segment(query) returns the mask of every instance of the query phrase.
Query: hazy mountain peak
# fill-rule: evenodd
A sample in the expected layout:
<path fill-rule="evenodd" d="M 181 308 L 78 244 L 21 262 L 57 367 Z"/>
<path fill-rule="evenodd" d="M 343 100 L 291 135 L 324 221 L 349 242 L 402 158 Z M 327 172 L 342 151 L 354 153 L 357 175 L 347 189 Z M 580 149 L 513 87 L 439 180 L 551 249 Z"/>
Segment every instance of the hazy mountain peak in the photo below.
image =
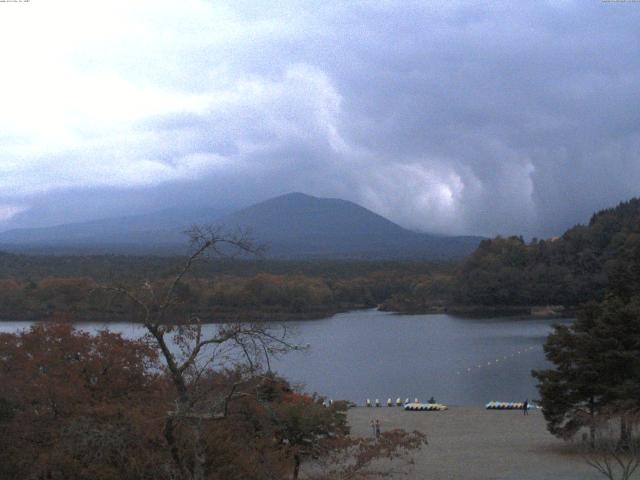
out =
<path fill-rule="evenodd" d="M 410 231 L 355 203 L 343 199 L 317 197 L 299 192 L 291 192 L 247 207 L 225 216 L 214 218 L 206 212 L 181 210 L 176 212 L 171 210 L 148 215 L 64 225 L 50 228 L 15 230 L 0 234 L 0 245 L 14 249 L 62 249 L 67 253 L 90 250 L 107 251 L 133 251 L 140 253 L 162 250 L 175 252 L 185 248 L 186 239 L 181 233 L 187 223 L 217 223 L 232 231 L 238 228 L 248 229 L 256 243 L 269 245 L 268 255 L 283 257 L 339 257 L 394 258 L 398 257 L 443 258 L 458 257 L 470 253 L 480 241 L 478 237 L 441 237 Z"/>

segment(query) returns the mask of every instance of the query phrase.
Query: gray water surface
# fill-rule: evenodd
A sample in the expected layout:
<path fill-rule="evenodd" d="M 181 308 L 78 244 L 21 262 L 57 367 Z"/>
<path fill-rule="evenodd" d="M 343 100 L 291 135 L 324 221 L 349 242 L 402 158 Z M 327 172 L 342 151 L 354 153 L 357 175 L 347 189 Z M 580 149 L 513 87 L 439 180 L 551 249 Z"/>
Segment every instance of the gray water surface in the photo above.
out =
<path fill-rule="evenodd" d="M 296 337 L 300 343 L 310 343 L 308 352 L 294 352 L 275 362 L 275 369 L 291 380 L 304 383 L 308 391 L 316 391 L 331 398 L 346 398 L 361 404 L 367 399 L 408 398 L 425 401 L 432 396 L 439 402 L 454 405 L 481 405 L 491 400 L 512 401 L 537 398 L 535 381 L 530 374 L 532 369 L 549 368 L 541 348 L 555 320 L 494 318 L 488 319 L 465 319 L 444 315 L 400 315 L 370 310 L 345 313 L 324 320 L 296 323 Z"/>
<path fill-rule="evenodd" d="M 305 390 L 318 393 L 333 399 L 349 399 L 361 405 L 366 399 L 408 398 L 425 401 L 432 396 L 439 402 L 451 405 L 482 405 L 491 400 L 514 401 L 537 398 L 534 379 L 530 375 L 531 369 L 548 368 L 541 348 L 555 320 L 494 318 L 486 319 L 463 319 L 444 314 L 430 315 L 400 315 L 372 310 L 365 310 L 339 314 L 326 319 L 286 323 L 294 343 L 311 345 L 307 350 L 294 352 L 272 361 L 272 368 L 295 383 L 304 385 Z M 76 326 L 91 331 L 106 327 L 133 339 L 145 333 L 140 325 L 125 323 L 108 324 L 85 323 Z M 0 331 L 12 331 L 30 326 L 25 322 L 2 322 Z"/>

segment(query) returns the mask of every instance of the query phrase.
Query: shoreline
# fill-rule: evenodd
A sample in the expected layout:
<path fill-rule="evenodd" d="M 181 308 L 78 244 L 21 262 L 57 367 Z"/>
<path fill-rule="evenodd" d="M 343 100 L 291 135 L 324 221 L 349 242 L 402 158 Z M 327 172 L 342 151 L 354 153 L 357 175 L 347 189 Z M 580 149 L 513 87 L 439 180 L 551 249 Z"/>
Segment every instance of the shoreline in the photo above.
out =
<path fill-rule="evenodd" d="M 202 324 L 215 324 L 230 323 L 241 319 L 246 322 L 259 322 L 272 323 L 298 321 L 310 321 L 328 318 L 341 313 L 371 309 L 372 307 L 352 308 L 344 307 L 323 310 L 315 310 L 307 312 L 280 312 L 238 311 L 224 311 L 201 315 Z M 33 322 L 50 321 L 53 316 L 59 316 L 72 323 L 143 323 L 130 318 L 126 315 L 117 313 L 104 313 L 87 315 L 79 312 L 49 312 L 45 313 L 29 312 L 25 314 L 0 317 L 0 322 Z M 178 324 L 180 322 L 166 322 Z"/>
<path fill-rule="evenodd" d="M 529 319 L 538 318 L 574 318 L 579 310 L 579 307 L 550 306 L 533 305 L 521 306 L 496 306 L 474 305 L 451 305 L 431 306 L 423 308 L 409 309 L 397 309 L 387 308 L 385 304 L 379 305 L 379 310 L 404 315 L 419 315 L 446 314 L 458 317 L 466 318 L 508 317 Z"/>
<path fill-rule="evenodd" d="M 242 318 L 242 322 L 257 322 L 272 323 L 320 320 L 333 317 L 338 314 L 358 311 L 373 310 L 393 315 L 412 316 L 433 315 L 444 314 L 464 319 L 501 318 L 519 320 L 546 319 L 561 319 L 574 318 L 577 312 L 577 308 L 555 310 L 548 307 L 531 306 L 527 307 L 497 307 L 493 308 L 483 307 L 434 307 L 426 310 L 404 311 L 385 309 L 384 305 L 374 306 L 345 306 L 324 310 L 317 310 L 306 312 L 261 312 L 252 310 L 246 312 L 220 311 L 202 317 L 202 324 L 218 324 L 235 322 Z M 12 315 L 8 317 L 0 317 L 0 323 L 11 322 L 34 322 L 51 321 L 54 316 L 58 316 L 60 320 L 73 323 L 143 323 L 131 319 L 122 314 L 108 314 L 104 313 L 84 316 L 77 312 L 51 312 L 45 313 L 29 312 L 21 315 Z"/>

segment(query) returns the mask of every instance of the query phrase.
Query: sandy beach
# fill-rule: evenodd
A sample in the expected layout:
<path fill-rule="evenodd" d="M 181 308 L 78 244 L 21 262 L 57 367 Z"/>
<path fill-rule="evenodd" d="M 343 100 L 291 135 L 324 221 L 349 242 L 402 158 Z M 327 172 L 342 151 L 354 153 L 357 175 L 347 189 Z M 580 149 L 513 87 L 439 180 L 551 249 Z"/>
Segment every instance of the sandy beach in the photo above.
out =
<path fill-rule="evenodd" d="M 386 407 L 374 408 L 359 407 L 349 410 L 348 417 L 354 435 L 372 435 L 370 421 L 376 418 L 380 420 L 382 431 L 397 428 L 408 430 L 418 430 L 426 434 L 429 444 L 414 455 L 415 465 L 407 468 L 408 476 L 400 474 L 391 478 L 447 480 L 593 480 L 605 478 L 591 467 L 563 441 L 557 439 L 547 432 L 542 414 L 538 411 L 531 411 L 527 417 L 520 411 L 502 411 L 488 410 L 478 407 L 454 407 L 442 412 L 409 412 L 397 407 Z"/>

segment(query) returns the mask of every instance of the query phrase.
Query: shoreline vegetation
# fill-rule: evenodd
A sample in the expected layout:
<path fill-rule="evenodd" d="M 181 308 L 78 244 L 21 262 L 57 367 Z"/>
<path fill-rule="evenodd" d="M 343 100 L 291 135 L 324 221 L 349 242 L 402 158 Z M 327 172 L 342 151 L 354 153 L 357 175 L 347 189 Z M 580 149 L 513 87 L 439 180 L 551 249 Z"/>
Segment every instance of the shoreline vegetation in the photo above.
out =
<path fill-rule="evenodd" d="M 226 311 L 214 312 L 208 316 L 201 317 L 201 323 L 206 324 L 217 324 L 237 322 L 285 322 L 310 321 L 326 319 L 335 315 L 352 311 L 373 309 L 394 314 L 410 316 L 415 315 L 429 315 L 446 314 L 456 317 L 474 319 L 488 318 L 533 319 L 546 319 L 555 318 L 562 319 L 575 318 L 578 309 L 571 309 L 534 306 L 530 307 L 511 307 L 489 308 L 482 306 L 464 306 L 434 307 L 425 311 L 400 311 L 388 310 L 382 307 L 360 306 L 350 306 L 342 308 L 308 311 L 303 313 L 283 312 L 245 311 L 241 313 L 234 311 Z M 0 317 L 0 323 L 11 322 L 40 322 L 44 321 L 77 323 L 94 322 L 107 324 L 120 322 L 137 323 L 134 319 L 124 315 L 116 316 L 109 314 L 95 314 L 91 316 L 81 316 L 63 311 L 56 311 L 43 316 L 37 313 L 31 312 L 21 316 L 7 317 Z"/>
<path fill-rule="evenodd" d="M 195 313 L 203 322 L 249 320 L 291 320 L 323 318 L 342 311 L 366 308 L 409 314 L 445 313 L 462 316 L 501 316 L 574 317 L 581 305 L 602 301 L 608 290 L 627 296 L 640 290 L 640 199 L 634 199 L 594 214 L 588 224 L 575 226 L 559 237 L 526 242 L 522 237 L 501 237 L 482 241 L 474 253 L 461 261 L 437 262 L 398 260 L 280 260 L 264 258 L 204 259 L 196 264 L 181 286 L 175 317 L 179 323 Z M 104 287 L 126 287 L 143 281 L 157 287 L 168 281 L 184 259 L 177 257 L 103 255 L 85 256 L 19 255 L 0 252 L 0 319 L 23 320 L 62 318 L 72 321 L 125 321 L 130 312 L 122 298 L 111 297 Z"/>
<path fill-rule="evenodd" d="M 181 323 L 195 315 L 204 323 L 222 323 L 242 321 L 284 322 L 322 319 L 347 311 L 373 309 L 400 314 L 447 314 L 463 317 L 507 317 L 558 318 L 575 316 L 577 308 L 558 305 L 491 305 L 446 303 L 446 295 L 421 290 L 438 289 L 455 277 L 451 265 L 391 264 L 376 268 L 369 272 L 358 271 L 359 265 L 350 265 L 356 272 L 349 272 L 347 264 L 343 264 L 344 272 L 307 275 L 295 272 L 295 263 L 290 263 L 291 273 L 254 273 L 245 260 L 236 266 L 239 272 L 234 275 L 227 273 L 188 279 L 181 288 L 175 323 Z M 0 279 L 0 321 L 32 321 L 99 322 L 106 323 L 135 321 L 123 298 L 112 295 L 106 288 L 110 283 L 99 276 L 71 277 L 45 276 L 41 278 L 26 274 L 22 279 L 18 275 Z M 166 281 L 164 275 L 152 272 L 153 284 L 158 285 Z M 110 263 L 111 258 L 92 257 L 92 261 Z M 135 257 L 128 260 L 132 263 L 143 262 L 144 258 Z M 313 268 L 328 268 L 325 264 Z M 130 279 L 131 284 L 138 279 Z M 248 276 L 242 269 L 249 271 Z"/>
<path fill-rule="evenodd" d="M 446 314 L 466 318 L 503 317 L 546 318 L 574 318 L 580 308 L 576 307 L 567 307 L 560 305 L 547 305 L 543 306 L 539 305 L 524 306 L 520 305 L 512 306 L 505 305 L 497 306 L 475 305 L 441 305 L 418 309 L 414 309 L 398 310 L 383 304 L 379 306 L 378 310 L 405 315 L 415 315 Z"/>

